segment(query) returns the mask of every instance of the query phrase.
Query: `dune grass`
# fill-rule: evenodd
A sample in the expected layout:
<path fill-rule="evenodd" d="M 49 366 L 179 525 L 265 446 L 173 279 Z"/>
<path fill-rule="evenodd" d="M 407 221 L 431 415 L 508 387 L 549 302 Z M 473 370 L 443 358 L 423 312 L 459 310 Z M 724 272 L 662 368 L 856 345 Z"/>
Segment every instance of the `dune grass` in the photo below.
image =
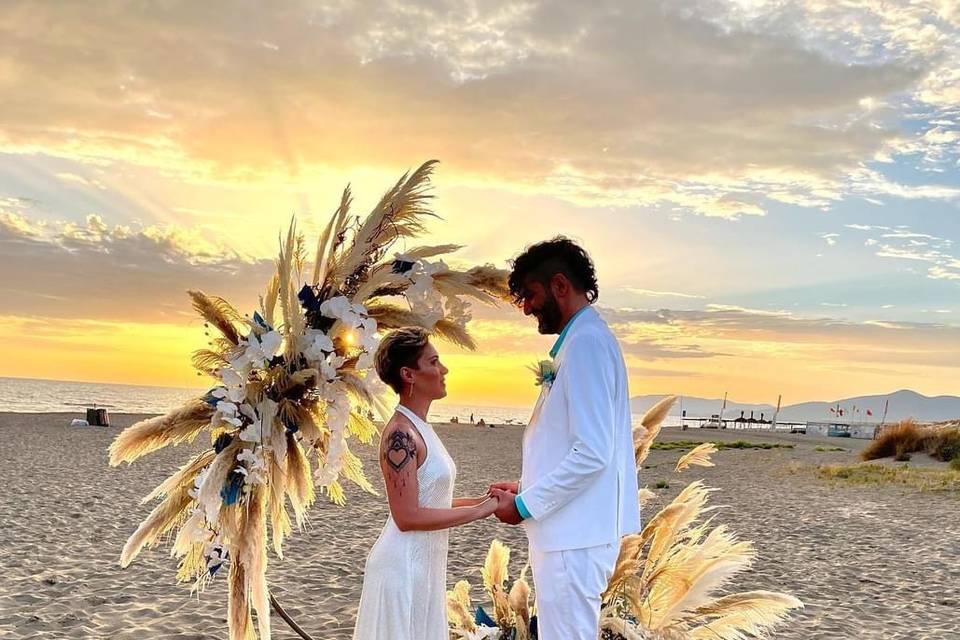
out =
<path fill-rule="evenodd" d="M 845 452 L 849 450 L 841 447 L 831 447 L 817 446 L 814 451 L 821 452 Z"/>
<path fill-rule="evenodd" d="M 756 443 L 743 440 L 739 440 L 732 442 L 712 442 L 719 449 L 762 449 L 767 450 L 781 448 L 790 449 L 794 448 L 794 444 L 766 443 Z M 699 441 L 681 440 L 683 441 L 661 442 L 655 442 L 651 445 L 651 449 L 671 451 L 685 449 L 692 449 L 704 443 Z"/>
<path fill-rule="evenodd" d="M 960 470 L 951 470 L 920 468 L 907 466 L 888 466 L 874 463 L 866 464 L 861 463 L 852 465 L 822 465 L 817 467 L 815 472 L 818 477 L 828 480 L 838 480 L 860 485 L 875 484 L 901 484 L 925 491 L 951 491 L 960 492 Z"/>
<path fill-rule="evenodd" d="M 949 462 L 960 459 L 960 427 L 924 427 L 911 420 L 904 420 L 883 430 L 877 438 L 861 452 L 861 458 L 866 461 L 889 457 L 899 461 L 908 461 L 913 453 L 924 452 L 938 460 Z"/>

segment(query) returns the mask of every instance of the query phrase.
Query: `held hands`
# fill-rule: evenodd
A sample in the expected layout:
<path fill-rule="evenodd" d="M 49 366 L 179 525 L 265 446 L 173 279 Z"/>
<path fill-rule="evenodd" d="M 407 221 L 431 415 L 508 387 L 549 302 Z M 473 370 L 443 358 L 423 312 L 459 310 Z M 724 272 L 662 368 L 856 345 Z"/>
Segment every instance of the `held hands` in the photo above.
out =
<path fill-rule="evenodd" d="M 480 519 L 484 519 L 494 514 L 500 506 L 500 500 L 492 495 L 480 500 L 482 500 L 478 505 L 480 512 Z"/>
<path fill-rule="evenodd" d="M 516 525 L 521 523 L 523 519 L 517 509 L 515 502 L 516 492 L 505 490 L 493 485 L 490 490 L 491 495 L 498 499 L 498 505 L 494 513 L 499 520 L 505 524 Z M 512 488 L 516 489 L 516 483 L 498 483 L 504 485 L 512 485 Z"/>

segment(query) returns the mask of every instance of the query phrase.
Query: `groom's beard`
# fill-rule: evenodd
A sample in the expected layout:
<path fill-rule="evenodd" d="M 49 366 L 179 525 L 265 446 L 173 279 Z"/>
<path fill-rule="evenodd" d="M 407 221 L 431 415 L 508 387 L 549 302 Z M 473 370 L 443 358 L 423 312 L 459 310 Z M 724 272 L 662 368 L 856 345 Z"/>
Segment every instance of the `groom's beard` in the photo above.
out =
<path fill-rule="evenodd" d="M 560 332 L 561 327 L 562 315 L 556 300 L 552 295 L 548 294 L 542 307 L 534 313 L 538 321 L 538 332 L 541 334 L 555 334 Z"/>

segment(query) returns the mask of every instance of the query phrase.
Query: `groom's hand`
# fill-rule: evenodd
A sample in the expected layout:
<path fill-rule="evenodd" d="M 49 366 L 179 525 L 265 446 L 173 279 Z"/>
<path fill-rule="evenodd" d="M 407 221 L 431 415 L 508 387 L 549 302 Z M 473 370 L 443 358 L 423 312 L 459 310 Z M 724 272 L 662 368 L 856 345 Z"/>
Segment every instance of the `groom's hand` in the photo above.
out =
<path fill-rule="evenodd" d="M 490 485 L 489 490 L 490 495 L 493 495 L 493 491 L 498 490 L 515 494 L 519 493 L 519 482 L 502 481 L 504 482 L 498 482 Z"/>
<path fill-rule="evenodd" d="M 523 519 L 517 509 L 515 502 L 516 493 L 500 489 L 492 488 L 491 492 L 494 497 L 498 498 L 499 504 L 495 512 L 495 516 L 503 523 L 513 525 L 517 525 L 521 523 Z"/>

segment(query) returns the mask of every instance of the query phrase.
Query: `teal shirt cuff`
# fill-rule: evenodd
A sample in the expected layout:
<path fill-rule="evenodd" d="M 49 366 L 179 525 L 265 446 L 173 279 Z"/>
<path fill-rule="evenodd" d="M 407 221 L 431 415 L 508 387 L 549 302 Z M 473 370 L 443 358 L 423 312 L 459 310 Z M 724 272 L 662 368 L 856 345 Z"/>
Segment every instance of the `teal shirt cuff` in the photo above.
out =
<path fill-rule="evenodd" d="M 515 504 L 518 511 L 520 515 L 524 520 L 528 519 L 532 517 L 530 513 L 524 503 L 520 495 L 516 495 L 515 498 Z"/>

